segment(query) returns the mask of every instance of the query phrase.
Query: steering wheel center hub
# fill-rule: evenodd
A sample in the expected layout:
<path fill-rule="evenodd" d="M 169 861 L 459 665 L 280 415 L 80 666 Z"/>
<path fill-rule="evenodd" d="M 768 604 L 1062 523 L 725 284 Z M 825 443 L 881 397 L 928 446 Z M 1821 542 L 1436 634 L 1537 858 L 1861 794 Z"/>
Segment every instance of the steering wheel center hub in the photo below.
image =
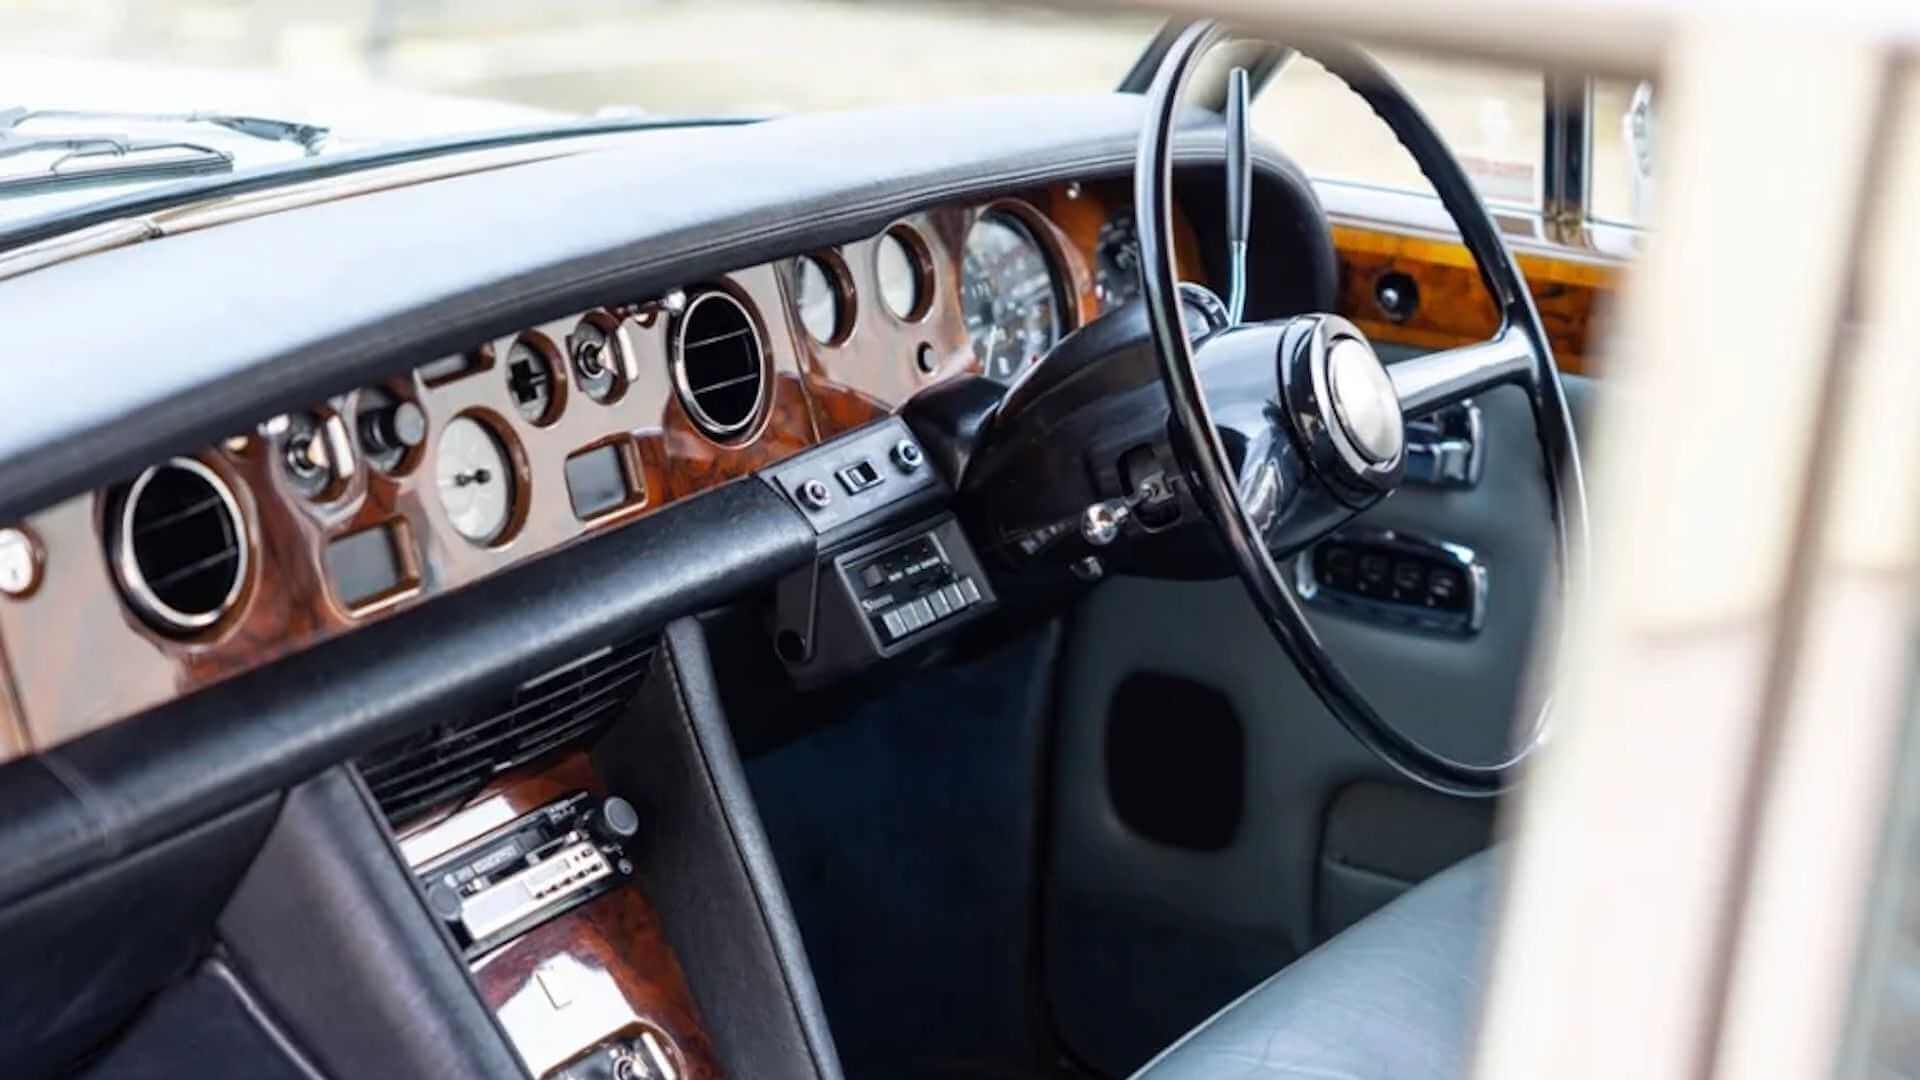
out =
<path fill-rule="evenodd" d="M 1404 427 L 1398 397 L 1384 367 L 1371 347 L 1361 338 L 1341 335 L 1332 343 L 1327 356 L 1327 374 L 1335 419 L 1357 451 L 1372 464 L 1391 462 L 1400 455 L 1404 442 Z"/>

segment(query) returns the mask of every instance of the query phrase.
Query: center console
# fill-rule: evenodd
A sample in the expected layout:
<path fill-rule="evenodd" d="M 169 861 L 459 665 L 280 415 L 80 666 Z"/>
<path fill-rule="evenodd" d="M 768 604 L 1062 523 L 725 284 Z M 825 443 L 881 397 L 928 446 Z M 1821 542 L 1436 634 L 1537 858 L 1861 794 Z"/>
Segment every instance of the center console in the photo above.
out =
<path fill-rule="evenodd" d="M 642 829 L 638 812 L 626 798 L 607 794 L 584 751 L 576 751 L 505 778 L 455 814 L 417 826 L 401 838 L 402 849 L 431 907 L 463 949 L 482 993 L 533 1076 L 558 1080 L 670 1080 L 724 1076 L 678 962 L 626 849 Z"/>
<path fill-rule="evenodd" d="M 703 629 L 692 619 L 670 625 L 632 664 L 599 660 L 537 683 L 498 715 L 522 718 L 562 697 L 580 707 L 556 711 L 552 729 L 570 736 L 556 748 L 514 759 L 483 786 L 421 810 L 399 791 L 422 754 L 419 743 L 360 763 L 371 790 L 387 805 L 411 808 L 394 830 L 397 849 L 418 891 L 529 1075 L 540 1080 L 700 1080 L 727 1076 L 830 1080 L 841 1075 L 805 958 L 714 690 Z M 433 735 L 442 760 L 505 738 L 500 720 L 493 717 Z M 613 698 L 600 691 L 639 664 L 645 672 Z"/>
<path fill-rule="evenodd" d="M 839 1067 L 802 946 L 742 772 L 698 619 L 683 619 L 659 634 L 604 648 L 521 685 L 511 699 L 381 749 L 359 762 L 361 777 L 396 829 L 398 848 L 420 897 L 528 1072 L 540 1080 L 682 1080 L 724 1076 L 808 1080 L 838 1077 Z M 791 503 L 815 533 L 815 558 L 777 584 L 771 610 L 773 649 L 795 686 L 818 685 L 914 650 L 986 614 L 999 603 L 986 572 L 948 506 L 952 492 L 898 418 L 881 421 L 786 459 L 756 477 Z"/>

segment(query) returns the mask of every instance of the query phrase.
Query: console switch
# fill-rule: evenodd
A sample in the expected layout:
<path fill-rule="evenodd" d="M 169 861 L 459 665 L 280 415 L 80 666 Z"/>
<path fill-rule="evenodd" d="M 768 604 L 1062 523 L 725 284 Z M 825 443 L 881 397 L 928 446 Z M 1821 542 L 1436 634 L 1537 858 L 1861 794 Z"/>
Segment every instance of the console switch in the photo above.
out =
<path fill-rule="evenodd" d="M 1486 611 L 1487 571 L 1471 549 L 1402 532 L 1372 529 L 1350 529 L 1337 532 L 1296 558 L 1295 589 L 1304 598 L 1320 606 L 1340 609 L 1375 622 L 1446 633 L 1475 634 L 1482 626 Z"/>
<path fill-rule="evenodd" d="M 868 460 L 862 460 L 854 464 L 841 469 L 836 474 L 840 483 L 850 495 L 861 493 L 882 483 L 883 477 L 879 470 Z"/>

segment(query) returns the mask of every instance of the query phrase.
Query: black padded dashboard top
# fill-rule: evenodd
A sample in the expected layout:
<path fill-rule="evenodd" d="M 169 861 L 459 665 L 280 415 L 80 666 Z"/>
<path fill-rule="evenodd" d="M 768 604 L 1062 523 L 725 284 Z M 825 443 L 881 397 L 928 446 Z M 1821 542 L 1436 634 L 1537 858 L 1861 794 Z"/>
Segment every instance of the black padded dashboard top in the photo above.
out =
<path fill-rule="evenodd" d="M 754 124 L 652 131 L 620 146 L 320 203 L 70 259 L 0 282 L 0 322 L 9 328 L 12 380 L 0 420 L 0 522 L 131 474 L 161 455 L 195 449 L 275 414 L 566 311 L 648 296 L 739 267 L 871 234 L 915 208 L 1065 179 L 1113 175 L 1130 170 L 1142 114 L 1137 94 L 979 101 L 800 116 Z M 1184 165 L 1217 162 L 1223 153 L 1218 115 L 1195 111 L 1175 157 Z M 1318 210 L 1304 176 L 1272 148 L 1256 147 L 1255 168 Z M 1303 253 L 1332 275 L 1331 246 Z"/>

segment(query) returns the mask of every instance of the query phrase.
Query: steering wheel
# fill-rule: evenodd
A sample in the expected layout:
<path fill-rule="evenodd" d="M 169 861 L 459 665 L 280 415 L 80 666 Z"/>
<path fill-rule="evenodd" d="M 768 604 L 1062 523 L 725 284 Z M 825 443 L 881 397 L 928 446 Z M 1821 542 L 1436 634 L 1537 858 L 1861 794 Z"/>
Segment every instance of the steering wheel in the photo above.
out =
<path fill-rule="evenodd" d="M 1485 798 L 1507 789 L 1517 767 L 1545 742 L 1550 704 L 1543 704 L 1505 759 L 1482 764 L 1457 760 L 1423 745 L 1387 720 L 1345 673 L 1312 627 L 1270 548 L 1297 548 L 1389 494 L 1405 475 L 1405 420 L 1500 386 L 1520 386 L 1528 396 L 1552 506 L 1559 582 L 1564 593 L 1584 554 L 1586 504 L 1574 430 L 1547 335 L 1511 252 L 1452 151 L 1398 83 L 1367 54 L 1347 44 L 1319 43 L 1306 52 L 1368 103 L 1395 134 L 1436 189 L 1499 309 L 1500 329 L 1485 342 L 1419 356 L 1387 368 L 1358 329 L 1337 315 L 1319 314 L 1230 329 L 1201 341 L 1202 363 L 1183 323 L 1173 241 L 1172 163 L 1183 94 L 1205 54 L 1225 36 L 1221 26 L 1205 21 L 1186 28 L 1166 54 L 1151 86 L 1135 170 L 1135 203 L 1144 297 L 1170 412 L 1169 433 L 1194 497 L 1216 530 L 1263 619 L 1311 689 L 1354 737 L 1403 775 L 1444 793 Z M 1273 349 L 1281 400 L 1262 419 L 1271 429 L 1235 439 L 1239 455 L 1230 455 L 1199 377 L 1209 350 L 1245 352 Z M 1237 164 L 1230 130 L 1229 171 Z"/>

